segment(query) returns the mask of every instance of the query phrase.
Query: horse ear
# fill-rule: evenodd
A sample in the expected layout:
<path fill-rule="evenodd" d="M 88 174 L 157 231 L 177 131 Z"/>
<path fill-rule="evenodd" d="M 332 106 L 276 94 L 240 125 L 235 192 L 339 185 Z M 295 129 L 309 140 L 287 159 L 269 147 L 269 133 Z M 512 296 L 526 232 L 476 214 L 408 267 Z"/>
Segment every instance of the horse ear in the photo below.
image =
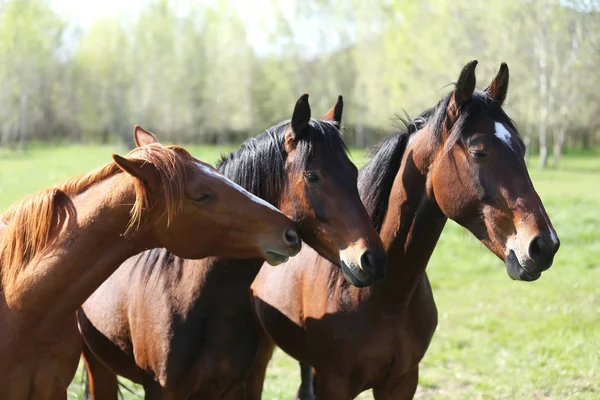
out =
<path fill-rule="evenodd" d="M 475 87 L 476 82 L 475 73 L 475 69 L 478 62 L 476 59 L 466 64 L 461 73 L 458 80 L 449 103 L 448 109 L 450 117 L 454 120 L 456 120 L 462 108 L 471 100 Z"/>
<path fill-rule="evenodd" d="M 159 143 L 159 142 L 155 135 L 139 126 L 140 125 L 135 125 L 133 131 L 134 140 L 137 147 L 139 147 L 150 144 L 155 143 Z"/>
<path fill-rule="evenodd" d="M 113 153 L 112 157 L 114 161 L 120 169 L 132 176 L 137 178 L 152 186 L 154 184 L 157 177 L 156 175 L 156 171 L 153 165 L 145 160 L 136 158 L 126 158 Z"/>
<path fill-rule="evenodd" d="M 343 99 L 341 95 L 339 95 L 336 104 L 323 116 L 322 120 L 331 121 L 336 121 L 337 123 L 341 123 L 342 114 L 343 108 Z"/>
<path fill-rule="evenodd" d="M 291 122 L 291 131 L 292 137 L 295 141 L 300 137 L 305 134 L 309 126 L 311 116 L 311 112 L 310 107 L 308 100 L 309 94 L 303 94 L 298 100 L 295 106 L 292 117 Z"/>
<path fill-rule="evenodd" d="M 502 105 L 506 98 L 507 94 L 509 79 L 509 72 L 507 64 L 503 62 L 500 67 L 498 72 L 488 87 L 483 91 L 501 104 Z"/>

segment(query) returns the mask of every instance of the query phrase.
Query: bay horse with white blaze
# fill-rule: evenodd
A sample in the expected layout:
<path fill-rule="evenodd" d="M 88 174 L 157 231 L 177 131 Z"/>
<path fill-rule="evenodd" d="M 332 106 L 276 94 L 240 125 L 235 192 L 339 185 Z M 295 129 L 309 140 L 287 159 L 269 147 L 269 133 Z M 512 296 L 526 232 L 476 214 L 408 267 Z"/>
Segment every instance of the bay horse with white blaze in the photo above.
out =
<path fill-rule="evenodd" d="M 495 78 L 483 92 L 475 92 L 475 60 L 465 66 L 453 91 L 432 108 L 408 124 L 406 131 L 386 139 L 375 149 L 372 159 L 359 173 L 359 192 L 375 227 L 379 231 L 388 255 L 387 280 L 368 288 L 356 288 L 347 284 L 338 270 L 307 247 L 282 268 L 261 270 L 252 286 L 257 315 L 264 330 L 260 353 L 248 385 L 250 399 L 259 400 L 266 367 L 275 344 L 301 363 L 303 381 L 297 396 L 301 399 L 314 399 L 310 365 L 316 371 L 316 398 L 323 400 L 348 400 L 371 387 L 376 400 L 411 399 L 417 387 L 419 363 L 425 354 L 437 326 L 437 311 L 425 268 L 448 218 L 452 219 L 467 229 L 505 263 L 508 274 L 513 280 L 534 281 L 551 266 L 559 241 L 542 203 L 531 182 L 524 159 L 525 148 L 515 126 L 501 107 L 507 95 L 509 73 L 506 64 L 502 64 Z"/>
<path fill-rule="evenodd" d="M 257 352 L 259 331 L 252 307 L 249 288 L 263 263 L 260 259 L 233 261 L 227 258 L 213 258 L 193 261 L 174 256 L 166 250 L 153 250 L 131 258 L 87 300 L 79 314 L 80 327 L 86 345 L 85 358 L 90 380 L 90 392 L 95 400 L 117 399 L 117 374 L 143 385 L 148 399 L 224 399 L 244 397 L 244 384 Z M 385 272 L 385 251 L 358 194 L 356 168 L 349 159 L 340 133 L 342 99 L 320 120 L 312 120 L 307 94 L 297 101 L 291 121 L 278 124 L 254 139 L 245 142 L 239 150 L 222 159 L 217 168 L 227 177 L 279 208 L 297 224 L 303 240 L 342 271 L 351 283 L 358 286 L 370 285 L 382 279 Z M 277 290 L 292 290 L 285 282 L 279 282 Z"/>
<path fill-rule="evenodd" d="M 151 133 L 136 126 L 134 136 L 137 146 L 126 158 L 113 154 L 114 161 L 83 176 L 73 178 L 15 204 L 1 216 L 0 233 L 0 398 L 13 400 L 28 399 L 45 400 L 66 399 L 66 391 L 75 373 L 82 350 L 82 343 L 77 328 L 76 311 L 90 294 L 128 257 L 152 247 L 167 247 L 175 254 L 192 258 L 226 254 L 232 257 L 269 257 L 272 252 L 278 260 L 297 253 L 302 246 L 294 223 L 277 210 L 220 175 L 211 167 L 192 157 L 185 149 L 175 146 L 163 147 Z"/>

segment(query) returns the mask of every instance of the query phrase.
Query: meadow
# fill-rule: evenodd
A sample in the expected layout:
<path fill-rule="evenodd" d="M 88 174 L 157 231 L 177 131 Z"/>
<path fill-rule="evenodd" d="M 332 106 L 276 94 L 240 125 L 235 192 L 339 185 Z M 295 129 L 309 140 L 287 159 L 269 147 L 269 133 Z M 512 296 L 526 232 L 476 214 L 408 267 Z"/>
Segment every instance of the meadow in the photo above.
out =
<path fill-rule="evenodd" d="M 561 240 L 561 248 L 552 267 L 537 282 L 529 283 L 510 281 L 503 264 L 467 232 L 452 222 L 448 223 L 430 262 L 428 270 L 439 312 L 439 324 L 431 346 L 421 365 L 420 386 L 416 397 L 420 399 L 598 399 L 600 394 L 600 226 L 600 154 L 565 155 L 560 169 L 538 170 L 536 158 L 531 159 L 530 173 Z M 83 173 L 109 161 L 111 152 L 127 153 L 122 149 L 105 146 L 34 147 L 25 154 L 0 151 L 0 211 L 23 196 L 73 175 Z M 298 385 L 299 373 L 297 363 L 278 350 L 271 364 L 265 386 L 264 399 L 292 399 Z M 204 161 L 214 162 L 220 153 L 231 148 L 191 147 L 192 153 Z M 81 374 L 77 374 L 69 390 L 69 398 L 82 399 Z M 142 390 L 130 385 L 132 392 L 123 391 L 126 399 L 142 398 Z M 352 151 L 357 166 L 365 161 L 363 151 Z M 360 399 L 372 399 L 371 393 L 364 393 Z"/>

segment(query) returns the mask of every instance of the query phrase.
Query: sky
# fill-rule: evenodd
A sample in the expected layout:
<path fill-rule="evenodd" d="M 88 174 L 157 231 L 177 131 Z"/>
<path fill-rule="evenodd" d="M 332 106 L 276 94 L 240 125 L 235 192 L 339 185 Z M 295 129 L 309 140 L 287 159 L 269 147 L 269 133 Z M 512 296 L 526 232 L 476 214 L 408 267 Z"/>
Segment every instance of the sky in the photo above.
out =
<path fill-rule="evenodd" d="M 76 0 L 48 0 L 51 7 L 70 22 L 84 29 L 88 29 L 97 18 L 121 15 L 135 20 L 144 4 L 149 0 L 106 0 L 98 1 Z M 269 20 L 269 13 L 271 9 L 271 0 L 229 0 L 237 7 L 239 15 L 245 23 L 249 40 L 254 46 L 256 51 L 260 52 L 268 47 L 267 39 L 262 28 L 262 24 Z M 294 0 L 279 1 L 284 12 L 293 12 L 294 6 Z M 184 9 L 189 4 L 189 0 L 176 0 L 171 3 Z M 219 0 L 204 0 L 205 4 Z"/>
<path fill-rule="evenodd" d="M 49 2 L 52 8 L 56 10 L 61 15 L 65 17 L 70 21 L 84 28 L 89 28 L 95 19 L 99 17 L 109 16 L 113 16 L 122 12 L 127 15 L 137 15 L 144 2 L 143 0 L 114 0 L 92 1 L 70 0 L 50 0 Z"/>

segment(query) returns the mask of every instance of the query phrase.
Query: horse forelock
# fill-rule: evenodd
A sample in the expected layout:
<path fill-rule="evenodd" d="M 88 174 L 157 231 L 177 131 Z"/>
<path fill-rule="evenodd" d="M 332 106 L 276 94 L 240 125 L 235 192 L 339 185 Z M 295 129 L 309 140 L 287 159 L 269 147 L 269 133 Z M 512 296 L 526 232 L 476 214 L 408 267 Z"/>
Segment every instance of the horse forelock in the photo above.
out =
<path fill-rule="evenodd" d="M 319 120 L 311 119 L 309 133 L 301 137 L 296 148 L 295 161 L 295 168 L 302 171 L 306 166 L 309 160 L 315 153 L 316 146 L 321 145 L 325 151 L 326 157 L 336 159 L 337 161 L 350 162 L 348 155 L 348 149 L 342 137 L 339 123 L 335 121 L 325 120 Z"/>
<path fill-rule="evenodd" d="M 159 191 L 161 198 L 164 202 L 164 210 L 166 217 L 167 225 L 182 212 L 185 195 L 186 164 L 195 161 L 189 152 L 180 146 L 163 146 L 157 142 L 133 150 L 126 156 L 144 159 L 155 167 L 159 180 Z M 136 200 L 131 211 L 131 217 L 126 232 L 139 229 L 147 212 L 153 208 L 158 199 L 151 199 L 150 192 L 146 184 L 138 179 L 134 179 L 134 186 L 136 194 Z"/>
<path fill-rule="evenodd" d="M 518 131 L 515 123 L 507 115 L 502 108 L 500 104 L 485 92 L 478 91 L 473 93 L 471 100 L 467 103 L 457 119 L 453 124 L 449 132 L 445 132 L 448 115 L 448 106 L 452 93 L 447 95 L 434 107 L 428 111 L 431 115 L 430 125 L 436 141 L 438 145 L 443 141 L 444 133 L 448 136 L 445 142 L 445 150 L 448 151 L 455 145 L 460 143 L 472 130 L 475 123 L 485 117 L 489 117 L 496 121 L 509 127 L 518 137 Z"/>

